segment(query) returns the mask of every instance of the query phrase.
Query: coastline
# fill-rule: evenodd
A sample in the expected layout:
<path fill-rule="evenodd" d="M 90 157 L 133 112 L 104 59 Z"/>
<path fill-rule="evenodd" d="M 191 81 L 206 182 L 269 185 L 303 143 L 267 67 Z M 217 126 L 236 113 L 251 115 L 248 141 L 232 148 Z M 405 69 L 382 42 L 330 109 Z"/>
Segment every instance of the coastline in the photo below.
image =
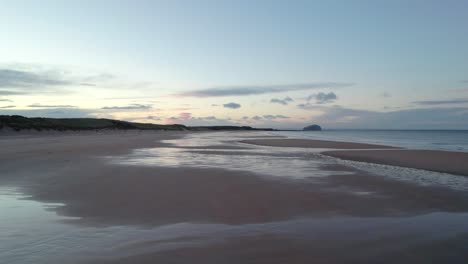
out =
<path fill-rule="evenodd" d="M 348 151 L 326 151 L 321 153 L 324 155 L 347 160 L 379 164 L 412 168 L 464 176 L 468 176 L 468 153 L 460 152 L 443 151 L 433 150 L 414 150 L 370 150 Z"/>
<path fill-rule="evenodd" d="M 244 140 L 239 142 L 243 143 L 257 145 L 261 146 L 278 147 L 286 147 L 305 148 L 344 149 L 400 149 L 397 147 L 373 144 L 350 142 L 331 141 L 325 140 L 297 139 L 291 138 L 286 138 L 284 139 L 266 139 Z"/>
<path fill-rule="evenodd" d="M 462 152 L 434 150 L 426 150 L 404 149 L 390 146 L 345 142 L 304 139 L 260 139 L 256 140 L 247 140 L 241 141 L 242 143 L 265 146 L 276 147 L 313 148 L 326 149 L 320 153 L 324 155 L 346 160 L 371 163 L 396 166 L 419 169 L 465 176 L 468 176 L 468 153 Z"/>

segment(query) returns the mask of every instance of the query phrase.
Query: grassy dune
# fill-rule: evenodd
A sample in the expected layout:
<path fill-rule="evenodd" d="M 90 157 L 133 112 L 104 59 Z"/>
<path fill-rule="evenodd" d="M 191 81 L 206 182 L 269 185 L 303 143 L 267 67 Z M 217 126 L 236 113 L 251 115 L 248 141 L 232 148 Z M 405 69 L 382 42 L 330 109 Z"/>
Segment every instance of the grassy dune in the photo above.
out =
<path fill-rule="evenodd" d="M 108 119 L 84 118 L 29 118 L 21 116 L 0 116 L 0 129 L 5 128 L 10 128 L 17 131 L 28 129 L 29 130 L 56 130 L 60 131 L 71 130 L 84 130 L 107 129 L 131 129 L 154 130 L 189 130 L 186 126 L 177 124 L 171 125 L 162 125 L 146 123 L 139 123 Z"/>
<path fill-rule="evenodd" d="M 163 125 L 148 123 L 139 123 L 108 119 L 86 118 L 31 118 L 15 115 L 10 116 L 6 115 L 0 115 L 0 130 L 4 128 L 9 128 L 16 131 L 27 130 L 35 130 L 39 131 L 46 130 L 55 130 L 59 131 L 74 130 L 88 130 L 111 129 L 129 129 L 152 130 L 190 130 L 195 131 L 218 130 L 273 130 L 271 129 L 257 129 L 246 126 L 215 126 L 193 127 L 188 127 L 184 125 L 177 124 L 167 125 Z"/>

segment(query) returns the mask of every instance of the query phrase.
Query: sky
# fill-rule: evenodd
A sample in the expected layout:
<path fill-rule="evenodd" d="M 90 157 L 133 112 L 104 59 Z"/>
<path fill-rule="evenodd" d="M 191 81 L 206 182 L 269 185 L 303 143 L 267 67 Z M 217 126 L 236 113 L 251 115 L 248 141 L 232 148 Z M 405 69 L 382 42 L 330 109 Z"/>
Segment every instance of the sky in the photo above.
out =
<path fill-rule="evenodd" d="M 468 129 L 468 1 L 395 0 L 305 1 L 203 1 L 82 0 L 78 1 L 24 0 L 0 1 L 0 114 L 49 117 L 96 117 L 165 124 L 178 123 L 188 125 L 243 125 L 284 129 L 298 129 L 311 124 L 318 124 L 327 129 Z"/>

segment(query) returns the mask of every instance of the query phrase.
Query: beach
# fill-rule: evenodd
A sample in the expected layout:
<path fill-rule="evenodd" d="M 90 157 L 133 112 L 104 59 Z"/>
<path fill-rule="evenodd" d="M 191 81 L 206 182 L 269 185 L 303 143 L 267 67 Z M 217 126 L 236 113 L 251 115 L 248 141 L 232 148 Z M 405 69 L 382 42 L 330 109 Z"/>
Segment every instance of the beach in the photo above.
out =
<path fill-rule="evenodd" d="M 448 173 L 467 175 L 468 159 L 466 153 L 453 152 L 406 150 L 381 145 L 345 142 L 302 140 L 283 138 L 264 132 L 224 132 L 92 131 L 72 133 L 40 133 L 0 136 L 0 185 L 21 194 L 23 199 L 43 204 L 48 214 L 56 214 L 59 220 L 52 221 L 51 233 L 56 225 L 68 231 L 57 237 L 44 232 L 39 248 L 44 248 L 39 255 L 21 236 L 3 240 L 1 257 L 11 263 L 27 263 L 24 258 L 29 254 L 38 254 L 33 263 L 112 263 L 311 263 L 428 263 L 464 263 L 467 257 L 468 233 L 468 196 L 466 191 L 456 188 L 465 185 L 467 177 L 443 174 Z M 444 173 L 432 177 L 447 177 L 444 183 L 402 181 L 376 174 L 371 170 L 341 162 L 340 159 L 398 166 L 382 168 L 398 174 L 400 166 Z M 38 219 L 20 218 L 28 235 L 33 237 L 40 227 Z M 53 254 L 46 250 L 61 243 L 75 245 Z M 22 258 L 14 254 L 13 248 L 23 247 Z M 414 170 L 415 175 L 425 171 Z M 10 228 L 5 221 L 3 228 Z"/>
<path fill-rule="evenodd" d="M 335 149 L 395 149 L 396 147 L 381 145 L 361 143 L 332 141 L 322 140 L 299 139 L 287 138 L 282 139 L 263 139 L 245 140 L 240 142 L 251 144 L 264 146 L 279 147 L 285 147 L 308 148 L 321 148 L 326 149 L 330 148 Z"/>
<path fill-rule="evenodd" d="M 337 151 L 323 151 L 322 154 L 342 159 L 363 162 L 397 166 L 420 169 L 461 175 L 468 176 L 468 153 L 464 152 L 425 150 L 403 149 L 396 147 L 381 145 L 346 142 L 326 141 L 322 140 L 300 139 L 256 139 L 252 140 L 241 141 L 250 144 L 277 147 L 292 147 L 307 148 L 330 149 L 341 149 Z"/>

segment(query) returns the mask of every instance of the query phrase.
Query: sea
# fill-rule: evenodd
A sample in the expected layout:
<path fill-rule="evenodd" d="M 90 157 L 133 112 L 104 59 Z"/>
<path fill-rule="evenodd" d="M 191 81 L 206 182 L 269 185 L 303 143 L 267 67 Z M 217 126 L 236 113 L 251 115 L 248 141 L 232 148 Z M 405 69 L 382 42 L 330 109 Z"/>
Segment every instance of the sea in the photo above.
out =
<path fill-rule="evenodd" d="M 274 134 L 294 138 L 298 138 L 324 140 L 339 141 L 367 143 L 385 145 L 415 149 L 444 150 L 451 151 L 468 152 L 468 130 L 323 130 L 321 131 L 282 131 L 274 132 Z"/>

